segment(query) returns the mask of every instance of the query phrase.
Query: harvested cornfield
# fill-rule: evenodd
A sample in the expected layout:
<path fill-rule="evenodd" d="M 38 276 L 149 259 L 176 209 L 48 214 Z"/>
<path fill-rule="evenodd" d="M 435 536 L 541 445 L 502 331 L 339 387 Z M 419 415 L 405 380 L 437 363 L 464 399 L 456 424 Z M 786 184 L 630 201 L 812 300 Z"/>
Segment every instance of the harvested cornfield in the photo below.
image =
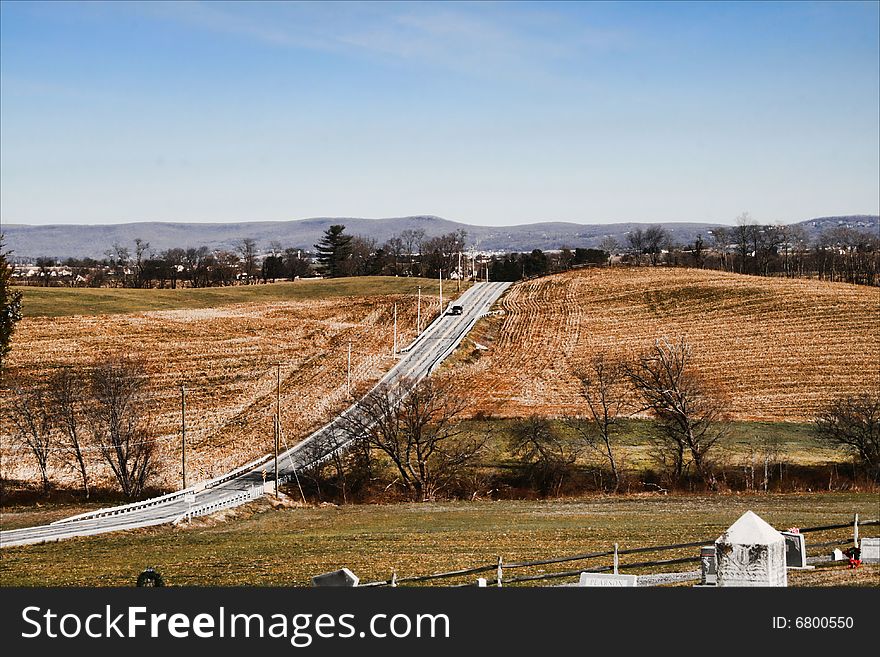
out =
<path fill-rule="evenodd" d="M 284 447 L 291 446 L 348 405 L 347 372 L 348 344 L 352 342 L 352 383 L 354 391 L 365 390 L 393 365 L 393 305 L 397 303 L 400 346 L 415 338 L 417 303 L 414 280 L 398 279 L 405 294 L 373 294 L 366 288 L 360 296 L 320 296 L 320 283 L 302 284 L 313 286 L 309 299 L 264 301 L 203 308 L 56 317 L 26 317 L 17 328 L 9 361 L 8 383 L 21 382 L 25 387 L 39 384 L 56 368 L 69 365 L 84 373 L 96 361 L 115 354 L 142 359 L 150 381 L 147 414 L 162 458 L 155 485 L 174 488 L 180 483 L 181 384 L 186 384 L 187 476 L 189 483 L 215 476 L 273 450 L 273 418 L 276 396 L 276 363 L 282 363 L 281 383 Z M 36 477 L 32 456 L 15 441 L 8 416 L 0 412 L 3 479 L 33 481 Z M 51 480 L 76 484 L 76 474 L 66 463 L 60 441 L 50 462 Z M 422 299 L 423 327 L 439 310 L 439 297 L 429 295 L 428 281 Z M 87 448 L 94 472 L 111 482 L 96 445 Z M 3 397 L 11 393 L 0 390 L 0 406 L 7 407 Z"/>
<path fill-rule="evenodd" d="M 530 413 L 554 415 L 583 412 L 572 370 L 601 351 L 628 358 L 665 337 L 673 342 L 683 335 L 692 346 L 694 365 L 728 397 L 734 418 L 746 420 L 794 421 L 812 419 L 822 404 L 837 394 L 880 390 L 880 290 L 868 287 L 815 281 L 753 277 L 714 271 L 658 268 L 583 269 L 514 285 L 502 300 L 503 316 L 483 319 L 453 364 L 464 385 L 471 391 L 476 411 L 508 418 Z M 474 342 L 490 349 L 475 349 Z"/>

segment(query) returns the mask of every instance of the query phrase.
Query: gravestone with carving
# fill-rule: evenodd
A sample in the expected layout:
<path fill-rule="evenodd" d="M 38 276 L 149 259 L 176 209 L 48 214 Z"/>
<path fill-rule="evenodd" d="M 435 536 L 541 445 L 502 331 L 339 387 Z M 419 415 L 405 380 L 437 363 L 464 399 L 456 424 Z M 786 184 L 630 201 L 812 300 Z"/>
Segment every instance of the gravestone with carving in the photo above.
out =
<path fill-rule="evenodd" d="M 725 532 L 716 540 L 717 572 L 717 585 L 721 587 L 787 587 L 785 540 L 781 534 L 752 511 L 747 511 Z"/>
<path fill-rule="evenodd" d="M 606 574 L 599 573 L 581 572 L 578 584 L 579 587 L 638 587 L 638 576 L 634 575 Z"/>
<path fill-rule="evenodd" d="M 716 549 L 714 545 L 701 547 L 701 552 L 700 556 L 701 562 L 701 585 L 706 586 L 712 586 L 717 585 L 717 566 Z"/>

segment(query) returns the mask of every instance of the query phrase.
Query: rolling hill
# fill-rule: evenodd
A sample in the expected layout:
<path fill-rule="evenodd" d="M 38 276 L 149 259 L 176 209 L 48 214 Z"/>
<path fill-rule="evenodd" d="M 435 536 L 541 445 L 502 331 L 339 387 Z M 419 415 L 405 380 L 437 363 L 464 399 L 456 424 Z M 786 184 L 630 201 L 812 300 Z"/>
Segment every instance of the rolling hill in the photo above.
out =
<path fill-rule="evenodd" d="M 15 259 L 30 261 L 40 256 L 103 258 L 107 250 L 117 243 L 131 247 L 135 238 L 145 239 L 155 252 L 177 247 L 185 248 L 205 245 L 212 249 L 233 249 L 242 238 L 253 238 L 263 250 L 274 240 L 286 247 L 311 249 L 329 225 L 341 223 L 347 226 L 347 232 L 375 239 L 380 243 L 407 230 L 423 230 L 428 237 L 459 230 L 467 232 L 467 244 L 483 251 L 529 251 L 536 248 L 547 250 L 562 248 L 596 247 L 608 236 L 625 245 L 627 232 L 649 223 L 582 224 L 562 222 L 548 222 L 498 227 L 478 226 L 426 215 L 381 219 L 347 218 L 317 218 L 278 222 L 188 223 L 145 222 L 99 225 L 26 225 L 5 223 L 2 228 L 8 248 L 13 249 Z M 853 215 L 844 217 L 828 217 L 801 222 L 808 234 L 813 235 L 830 226 L 846 225 L 865 230 L 878 230 L 880 219 L 876 216 Z M 679 243 L 692 242 L 698 233 L 705 236 L 717 223 L 661 223 Z"/>
<path fill-rule="evenodd" d="M 876 288 L 818 281 L 754 277 L 708 270 L 653 268 L 616 268 L 574 271 L 516 284 L 502 300 L 503 315 L 480 320 L 471 336 L 470 348 L 456 355 L 455 373 L 476 403 L 474 410 L 501 417 L 520 417 L 532 414 L 555 416 L 585 412 L 572 370 L 603 350 L 614 356 L 631 357 L 664 337 L 674 342 L 683 335 L 692 346 L 695 366 L 729 399 L 732 416 L 739 420 L 784 421 L 811 421 L 823 404 L 837 394 L 880 390 L 880 343 L 875 332 L 880 322 L 880 307 Z M 475 349 L 474 340 L 489 350 Z"/>

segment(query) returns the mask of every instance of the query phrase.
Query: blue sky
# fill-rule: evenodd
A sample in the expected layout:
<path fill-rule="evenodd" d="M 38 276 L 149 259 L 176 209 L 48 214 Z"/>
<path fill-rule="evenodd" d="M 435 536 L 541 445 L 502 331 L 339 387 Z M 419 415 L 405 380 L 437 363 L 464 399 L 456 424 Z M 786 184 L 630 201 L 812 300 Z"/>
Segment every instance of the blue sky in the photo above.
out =
<path fill-rule="evenodd" d="M 618 221 L 732 221 L 744 210 L 761 222 L 792 221 L 832 214 L 879 213 L 880 192 L 880 3 L 264 3 L 4 3 L 0 6 L 0 218 L 7 223 L 113 223 L 127 221 L 231 221 L 296 219 L 317 216 L 385 217 L 427 213 L 476 224 L 496 225 L 549 220 L 603 223 Z"/>

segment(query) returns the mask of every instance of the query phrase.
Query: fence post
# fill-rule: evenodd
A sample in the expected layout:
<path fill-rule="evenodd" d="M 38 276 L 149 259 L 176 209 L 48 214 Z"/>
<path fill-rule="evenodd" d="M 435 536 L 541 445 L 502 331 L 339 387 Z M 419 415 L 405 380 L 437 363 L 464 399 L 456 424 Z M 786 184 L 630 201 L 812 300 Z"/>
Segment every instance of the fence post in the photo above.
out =
<path fill-rule="evenodd" d="M 396 570 L 393 570 L 390 582 L 390 586 L 393 587 L 397 587 L 397 577 Z"/>
<path fill-rule="evenodd" d="M 618 546 L 616 542 L 614 545 L 613 569 L 613 575 L 619 575 L 618 569 L 619 563 Z"/>
<path fill-rule="evenodd" d="M 503 563 L 502 558 L 503 557 L 499 556 L 497 566 L 497 587 L 502 587 L 503 567 Z"/>
<path fill-rule="evenodd" d="M 853 533 L 854 547 L 858 549 L 859 539 L 859 527 L 858 529 L 859 516 L 856 512 L 854 516 L 853 527 Z"/>

